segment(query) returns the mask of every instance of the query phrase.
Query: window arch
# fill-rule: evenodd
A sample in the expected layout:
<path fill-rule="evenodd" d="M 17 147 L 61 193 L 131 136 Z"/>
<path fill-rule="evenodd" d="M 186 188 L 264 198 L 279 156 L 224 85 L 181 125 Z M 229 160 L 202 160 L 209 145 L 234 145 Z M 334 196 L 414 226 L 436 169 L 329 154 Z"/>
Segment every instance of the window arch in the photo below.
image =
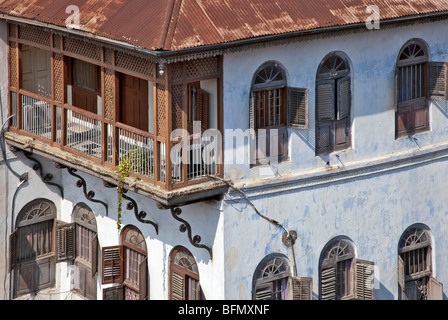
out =
<path fill-rule="evenodd" d="M 170 300 L 200 300 L 200 291 L 198 267 L 196 261 L 191 253 L 185 247 L 178 246 L 171 251 L 170 258 Z"/>
<path fill-rule="evenodd" d="M 398 248 L 398 271 L 399 299 L 410 300 L 425 300 L 440 299 L 442 296 L 442 284 L 433 278 L 432 274 L 431 243 L 431 234 L 427 226 L 417 224 L 410 227 L 401 235 Z"/>
<path fill-rule="evenodd" d="M 355 248 L 353 244 L 349 239 L 343 237 L 339 237 L 328 242 L 321 253 L 320 262 L 320 296 L 321 300 L 336 300 L 359 299 L 374 300 L 374 262 L 363 260 L 355 258 Z"/>
<path fill-rule="evenodd" d="M 254 159 L 251 159 L 251 164 L 265 164 L 268 158 L 272 156 L 278 157 L 280 161 L 288 158 L 288 137 L 287 126 L 293 127 L 306 128 L 308 124 L 308 89 L 288 87 L 287 82 L 287 75 L 286 68 L 277 61 L 267 61 L 258 68 L 253 77 L 251 86 L 250 105 L 250 127 L 256 134 L 256 143 Z"/>
<path fill-rule="evenodd" d="M 327 55 L 320 64 L 317 71 L 316 82 L 316 155 L 349 148 L 351 145 L 351 136 L 350 132 L 351 122 L 351 73 L 348 58 L 342 53 L 338 52 L 334 52 Z"/>
<path fill-rule="evenodd" d="M 97 296 L 97 271 L 98 249 L 98 243 L 96 219 L 94 213 L 90 207 L 84 203 L 77 203 L 72 212 L 72 219 L 73 223 L 68 225 L 62 226 L 58 231 L 62 229 L 63 230 L 71 226 L 75 228 L 74 244 L 68 244 L 68 248 L 73 247 L 75 252 L 73 257 L 76 275 L 78 281 L 73 289 L 80 295 L 88 299 L 96 300 Z M 67 230 L 63 238 L 67 239 Z M 58 241 L 59 245 L 62 241 Z"/>
<path fill-rule="evenodd" d="M 253 281 L 253 299 L 258 300 L 287 300 L 287 294 L 288 280 L 291 274 L 289 263 L 287 258 L 280 254 L 272 254 L 265 257 L 258 265 L 254 274 Z"/>
<path fill-rule="evenodd" d="M 46 199 L 35 199 L 24 206 L 17 216 L 15 229 L 10 236 L 10 270 L 13 270 L 13 279 L 14 277 L 13 291 L 14 297 L 38 291 L 50 287 L 54 286 L 55 281 L 54 246 L 54 241 L 53 228 L 57 213 L 57 209 L 53 202 Z"/>
<path fill-rule="evenodd" d="M 128 225 L 121 231 L 121 241 L 124 253 L 124 264 L 125 262 L 124 271 L 124 294 L 125 300 L 137 300 L 141 299 L 140 295 L 142 294 L 146 295 L 147 277 L 147 251 L 146 240 L 140 230 L 136 227 L 132 225 Z"/>
<path fill-rule="evenodd" d="M 402 137 L 429 130 L 429 109 L 427 100 L 428 94 L 428 87 L 427 83 L 429 60 L 429 50 L 427 45 L 422 39 L 411 39 L 401 49 L 398 56 L 395 73 L 396 83 L 396 105 L 395 109 L 396 119 L 396 138 Z"/>

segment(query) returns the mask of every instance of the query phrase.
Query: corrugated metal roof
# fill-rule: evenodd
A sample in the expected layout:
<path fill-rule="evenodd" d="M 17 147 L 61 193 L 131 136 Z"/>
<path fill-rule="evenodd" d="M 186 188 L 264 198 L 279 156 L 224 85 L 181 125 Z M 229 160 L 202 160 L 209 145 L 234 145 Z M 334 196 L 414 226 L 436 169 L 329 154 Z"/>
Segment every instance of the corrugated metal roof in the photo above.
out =
<path fill-rule="evenodd" d="M 264 0 L 257 1 L 249 0 L 82 0 L 0 0 L 0 12 L 8 15 L 31 19 L 64 27 L 66 18 L 70 15 L 64 12 L 69 5 L 79 6 L 81 17 L 81 30 L 151 50 L 176 50 L 229 42 L 257 37 L 336 26 L 355 24 L 364 22 L 372 14 L 365 11 L 368 5 L 378 5 L 381 20 L 387 20 L 401 17 L 448 11 L 448 0 L 271 0 Z"/>

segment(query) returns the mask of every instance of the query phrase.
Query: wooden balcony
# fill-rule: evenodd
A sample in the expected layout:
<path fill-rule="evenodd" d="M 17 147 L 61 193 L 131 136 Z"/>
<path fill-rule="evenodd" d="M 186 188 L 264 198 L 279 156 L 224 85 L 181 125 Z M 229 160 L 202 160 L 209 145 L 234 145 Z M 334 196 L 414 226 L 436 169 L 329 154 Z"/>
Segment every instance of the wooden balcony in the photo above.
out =
<path fill-rule="evenodd" d="M 207 139 L 200 139 L 197 143 L 186 148 L 179 148 L 179 142 L 171 140 L 172 129 L 189 129 L 188 112 L 192 107 L 189 92 L 191 86 L 202 92 L 201 86 L 211 89 L 214 99 L 213 106 L 216 117 L 213 122 L 222 133 L 222 62 L 220 57 L 182 61 L 164 65 L 164 73 L 158 71 L 159 65 L 147 57 L 84 41 L 80 38 L 22 25 L 10 24 L 8 33 L 9 55 L 9 115 L 16 115 L 10 122 L 6 138 L 11 145 L 20 149 L 28 149 L 47 158 L 98 177 L 111 184 L 117 183 L 117 167 L 125 160 L 129 161 L 131 173 L 126 182 L 129 187 L 138 188 L 140 193 L 155 198 L 164 206 L 194 201 L 219 194 L 222 183 L 212 180 L 212 176 L 223 176 L 222 153 L 214 151 L 207 154 Z M 134 89 L 126 91 L 131 81 L 145 85 L 145 91 L 140 94 L 148 105 L 143 112 L 145 119 L 143 125 L 132 101 Z M 85 86 L 90 86 L 91 95 L 78 84 L 83 81 Z M 87 71 L 92 73 L 91 79 L 84 80 Z M 187 162 L 179 160 L 188 158 Z"/>

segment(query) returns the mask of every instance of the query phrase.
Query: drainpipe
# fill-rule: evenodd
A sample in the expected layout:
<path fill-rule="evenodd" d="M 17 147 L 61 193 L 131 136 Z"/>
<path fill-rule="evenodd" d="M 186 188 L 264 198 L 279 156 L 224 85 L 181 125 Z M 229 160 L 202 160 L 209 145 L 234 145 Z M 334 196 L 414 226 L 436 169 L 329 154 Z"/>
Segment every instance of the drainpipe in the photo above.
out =
<path fill-rule="evenodd" d="M 212 176 L 208 175 L 208 177 L 214 179 L 219 180 L 227 184 L 231 188 L 243 196 L 247 202 L 252 208 L 256 213 L 258 215 L 273 225 L 280 228 L 284 230 L 283 242 L 287 247 L 291 247 L 293 258 L 293 276 L 296 277 L 297 275 L 296 261 L 295 257 L 294 246 L 297 236 L 296 232 L 292 230 L 290 231 L 285 228 L 281 223 L 262 214 L 258 210 L 255 206 L 249 199 L 247 195 L 241 190 L 232 185 L 229 181 L 216 176 Z"/>

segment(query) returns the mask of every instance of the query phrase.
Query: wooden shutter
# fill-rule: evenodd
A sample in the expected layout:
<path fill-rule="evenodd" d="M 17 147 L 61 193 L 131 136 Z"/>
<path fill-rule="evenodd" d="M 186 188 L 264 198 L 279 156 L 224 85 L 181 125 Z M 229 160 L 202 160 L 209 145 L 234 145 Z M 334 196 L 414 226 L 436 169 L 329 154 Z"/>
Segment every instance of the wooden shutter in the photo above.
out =
<path fill-rule="evenodd" d="M 147 266 L 148 262 L 147 258 L 144 258 L 142 262 L 139 265 L 139 299 L 142 300 L 147 300 L 148 296 L 148 270 Z"/>
<path fill-rule="evenodd" d="M 57 244 L 56 242 L 57 250 L 57 262 L 72 260 L 74 260 L 76 252 L 75 249 L 75 223 L 71 223 L 69 224 L 59 224 L 56 230 L 56 234 Z"/>
<path fill-rule="evenodd" d="M 99 246 L 98 239 L 98 235 L 96 232 L 92 240 L 91 247 L 92 252 L 91 269 L 92 277 L 97 273 L 98 269 L 98 250 Z"/>
<path fill-rule="evenodd" d="M 198 87 L 196 87 L 196 119 L 194 120 L 201 121 L 201 130 L 204 131 L 208 129 L 209 127 L 208 121 L 209 113 L 209 94 L 205 91 L 201 89 Z"/>
<path fill-rule="evenodd" d="M 321 300 L 336 300 L 336 269 L 334 265 L 330 267 L 322 270 L 321 277 Z"/>
<path fill-rule="evenodd" d="M 374 262 L 362 260 L 358 259 L 354 259 L 354 286 L 353 291 L 355 299 L 368 300 L 374 300 Z"/>
<path fill-rule="evenodd" d="M 294 277 L 293 279 L 292 277 L 292 282 L 293 300 L 312 300 L 312 278 L 306 277 Z"/>
<path fill-rule="evenodd" d="M 347 76 L 337 80 L 337 103 L 338 115 L 338 119 L 344 119 L 348 117 L 349 117 L 350 113 L 351 103 L 351 93 L 350 80 L 350 76 Z"/>
<path fill-rule="evenodd" d="M 260 283 L 256 284 L 255 291 L 255 300 L 272 300 L 273 292 L 273 284 L 272 282 L 268 282 L 266 283 Z"/>
<path fill-rule="evenodd" d="M 10 261 L 9 266 L 9 271 L 13 270 L 16 267 L 18 259 L 18 239 L 19 229 L 16 229 L 10 234 L 9 239 L 9 257 Z"/>
<path fill-rule="evenodd" d="M 102 250 L 102 284 L 118 283 L 123 283 L 124 271 L 123 246 L 119 246 L 105 247 Z"/>
<path fill-rule="evenodd" d="M 319 121 L 330 120 L 335 120 L 335 80 L 325 80 L 323 81 L 319 81 L 317 85 L 317 105 L 316 103 L 317 108 L 316 113 L 317 111 L 317 118 Z"/>
<path fill-rule="evenodd" d="M 301 128 L 308 128 L 308 89 L 288 87 L 287 90 L 287 101 L 288 113 L 287 111 L 288 119 L 288 126 L 296 127 Z"/>
<path fill-rule="evenodd" d="M 448 63 L 440 62 L 428 62 L 428 71 L 429 76 L 428 85 L 428 98 L 434 100 L 447 100 L 448 98 L 447 82 L 448 76 L 447 74 L 448 70 Z"/>
<path fill-rule="evenodd" d="M 432 277 L 430 277 L 428 283 L 428 300 L 443 300 L 443 284 Z"/>
<path fill-rule="evenodd" d="M 186 281 L 187 279 L 187 300 L 200 300 L 200 288 L 199 281 L 196 279 L 187 276 Z"/>
<path fill-rule="evenodd" d="M 124 300 L 124 286 L 122 285 L 118 285 L 120 286 L 116 286 L 112 287 L 103 289 L 103 300 Z"/>
<path fill-rule="evenodd" d="M 398 295 L 399 293 L 398 299 L 403 301 L 404 297 L 405 281 L 404 262 L 401 256 L 399 254 L 398 256 L 397 266 L 398 284 L 399 290 Z"/>
<path fill-rule="evenodd" d="M 255 128 L 255 96 L 253 92 L 251 92 L 250 97 L 250 105 L 249 120 L 249 127 L 251 131 L 251 133 L 254 132 Z"/>
<path fill-rule="evenodd" d="M 174 272 L 172 272 L 171 281 L 171 300 L 184 300 L 185 298 L 185 285 L 184 276 L 181 274 Z"/>

